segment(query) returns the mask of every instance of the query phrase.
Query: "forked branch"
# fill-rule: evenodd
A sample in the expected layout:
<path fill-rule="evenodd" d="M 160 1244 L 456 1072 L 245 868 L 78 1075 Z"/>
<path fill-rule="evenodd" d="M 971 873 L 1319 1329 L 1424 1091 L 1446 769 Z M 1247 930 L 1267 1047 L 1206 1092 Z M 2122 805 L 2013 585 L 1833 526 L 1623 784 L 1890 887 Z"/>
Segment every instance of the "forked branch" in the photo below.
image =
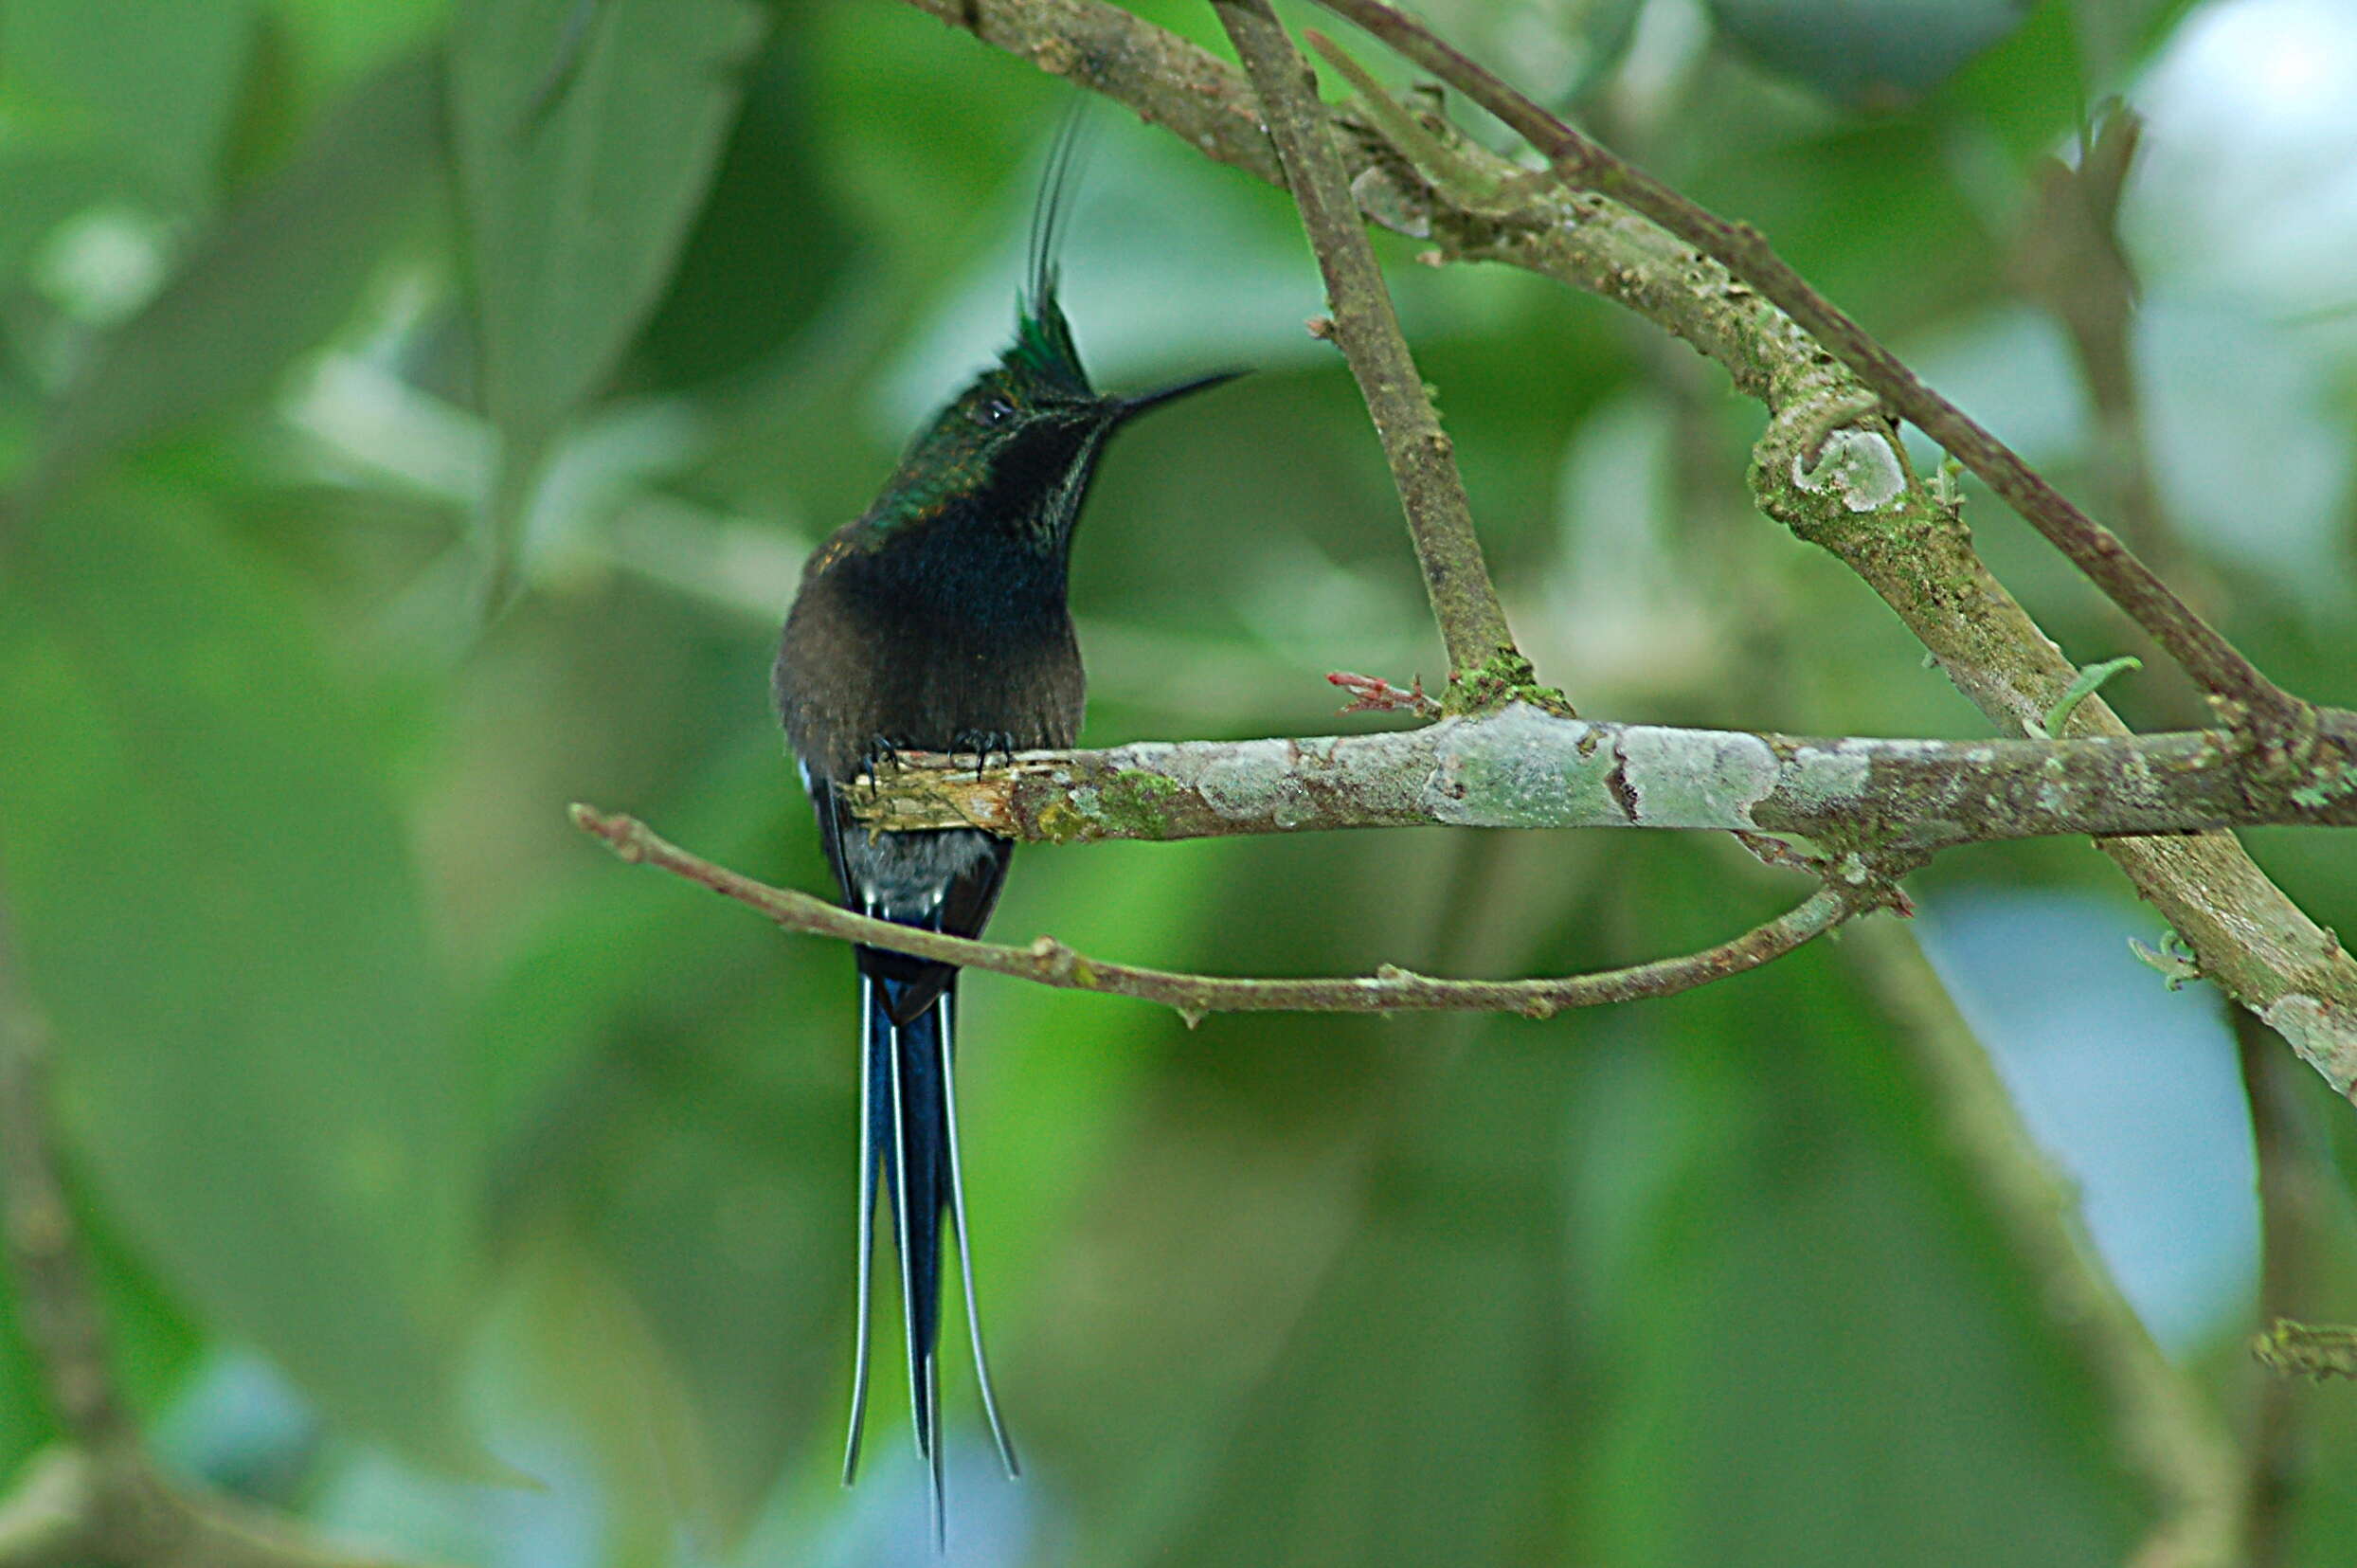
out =
<path fill-rule="evenodd" d="M 1754 227 L 1722 219 L 1581 134 L 1384 0 L 1317 0 L 1318 4 L 1355 23 L 1502 119 L 1535 149 L 1569 187 L 1612 196 L 1717 261 L 1780 308 L 1880 396 L 1890 411 L 1916 425 L 1987 482 L 2225 707 L 2228 722 L 2248 727 L 2273 749 L 2296 752 L 2308 731 L 2306 705 L 2274 684 L 2133 554 L 2114 533 L 2091 519 L 1991 433 L 1929 387 L 1868 333 L 1807 283 Z"/>

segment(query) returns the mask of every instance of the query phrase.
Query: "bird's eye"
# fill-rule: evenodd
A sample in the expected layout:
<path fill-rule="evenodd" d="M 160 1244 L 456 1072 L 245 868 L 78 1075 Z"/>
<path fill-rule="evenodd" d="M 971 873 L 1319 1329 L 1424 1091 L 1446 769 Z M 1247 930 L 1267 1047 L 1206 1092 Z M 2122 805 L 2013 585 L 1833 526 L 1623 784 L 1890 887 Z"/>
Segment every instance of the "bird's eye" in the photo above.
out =
<path fill-rule="evenodd" d="M 976 406 L 971 416 L 977 424 L 985 427 L 993 427 L 1003 424 L 1015 415 L 1016 409 L 1012 401 L 1003 394 L 993 394 Z"/>

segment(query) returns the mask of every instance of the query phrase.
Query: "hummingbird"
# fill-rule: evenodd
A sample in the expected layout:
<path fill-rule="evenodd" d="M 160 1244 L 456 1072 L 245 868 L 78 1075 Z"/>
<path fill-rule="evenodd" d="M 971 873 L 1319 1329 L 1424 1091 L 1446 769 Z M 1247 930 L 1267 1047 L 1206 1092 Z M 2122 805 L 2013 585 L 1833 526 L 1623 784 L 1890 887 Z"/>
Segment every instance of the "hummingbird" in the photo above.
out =
<path fill-rule="evenodd" d="M 1226 370 L 1132 397 L 1105 396 L 1090 384 L 1058 299 L 1058 258 L 1077 141 L 1071 119 L 1054 141 L 1035 207 L 1013 342 L 918 431 L 873 505 L 824 541 L 808 559 L 773 665 L 773 695 L 846 908 L 900 925 L 968 937 L 980 935 L 1000 892 L 1013 844 L 976 829 L 869 832 L 850 809 L 856 782 L 906 750 L 971 755 L 980 770 L 994 754 L 1072 745 L 1083 719 L 1085 676 L 1066 597 L 1072 533 L 1110 436 L 1140 414 L 1233 377 Z M 916 1450 L 929 1471 L 936 1548 L 945 1541 L 938 1362 L 945 1217 L 953 1232 L 981 1403 L 1008 1475 L 1019 1468 L 988 1379 L 959 1162 L 955 1089 L 958 967 L 861 945 L 855 948 L 862 1051 L 856 1343 L 843 1481 L 856 1478 L 869 1381 L 872 1289 L 880 1190 L 897 1253 Z"/>

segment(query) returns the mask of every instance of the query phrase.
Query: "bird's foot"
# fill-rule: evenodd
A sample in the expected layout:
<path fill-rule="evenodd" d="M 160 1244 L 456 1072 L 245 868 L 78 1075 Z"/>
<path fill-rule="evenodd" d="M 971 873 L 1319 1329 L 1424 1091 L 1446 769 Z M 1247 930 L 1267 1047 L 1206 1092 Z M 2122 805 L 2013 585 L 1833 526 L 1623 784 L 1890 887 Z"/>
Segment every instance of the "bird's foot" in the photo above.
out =
<path fill-rule="evenodd" d="M 970 753 L 975 759 L 975 770 L 978 781 L 990 766 L 990 760 L 994 753 L 1011 766 L 1015 753 L 1015 736 L 1006 730 L 963 730 L 954 738 L 951 753 L 952 758 Z"/>
<path fill-rule="evenodd" d="M 878 776 L 882 768 L 888 766 L 897 772 L 903 766 L 902 748 L 886 735 L 878 734 L 870 738 L 863 755 L 863 764 L 872 801 L 880 794 Z"/>

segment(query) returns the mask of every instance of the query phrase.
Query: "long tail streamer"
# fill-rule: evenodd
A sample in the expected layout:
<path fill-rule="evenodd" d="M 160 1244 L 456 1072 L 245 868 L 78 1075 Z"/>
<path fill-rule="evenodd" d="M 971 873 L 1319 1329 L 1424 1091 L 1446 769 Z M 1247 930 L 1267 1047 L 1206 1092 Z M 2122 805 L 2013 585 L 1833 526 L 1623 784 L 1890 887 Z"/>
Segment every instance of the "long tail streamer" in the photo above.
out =
<path fill-rule="evenodd" d="M 978 1384 L 986 1418 L 1009 1476 L 1019 1472 L 1015 1451 L 996 1406 L 980 1324 L 959 1163 L 954 1083 L 954 986 L 905 1021 L 894 1021 L 895 1004 L 908 982 L 862 973 L 863 1065 L 857 1343 L 844 1477 L 849 1485 L 858 1467 L 873 1344 L 871 1322 L 878 1186 L 891 1212 L 899 1269 L 915 1443 L 928 1472 L 936 1543 L 944 1540 L 945 1522 L 938 1363 L 944 1216 L 948 1217 L 955 1241 Z"/>

